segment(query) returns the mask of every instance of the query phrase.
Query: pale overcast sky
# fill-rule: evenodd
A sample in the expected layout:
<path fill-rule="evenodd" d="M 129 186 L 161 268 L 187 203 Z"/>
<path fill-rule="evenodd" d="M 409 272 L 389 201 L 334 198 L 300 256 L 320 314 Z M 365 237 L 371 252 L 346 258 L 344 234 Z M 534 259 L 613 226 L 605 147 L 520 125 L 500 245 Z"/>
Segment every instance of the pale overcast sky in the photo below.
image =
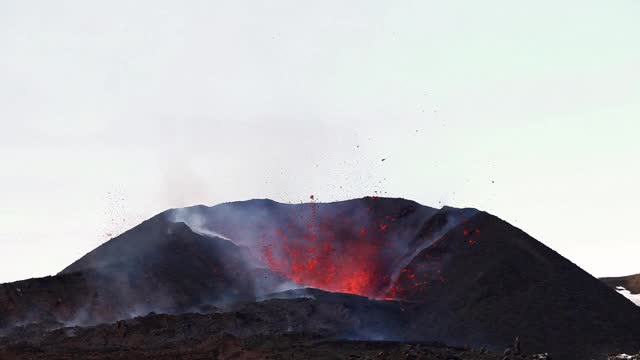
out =
<path fill-rule="evenodd" d="M 596 276 L 639 273 L 640 234 L 637 230 L 640 172 L 640 0 L 339 1 L 36 1 L 6 0 L 0 4 L 0 282 L 54 274 L 107 239 L 168 208 L 254 198 L 299 202 L 314 194 L 322 202 L 377 194 L 409 198 L 430 206 L 474 207 L 491 212 L 519 227 Z"/>

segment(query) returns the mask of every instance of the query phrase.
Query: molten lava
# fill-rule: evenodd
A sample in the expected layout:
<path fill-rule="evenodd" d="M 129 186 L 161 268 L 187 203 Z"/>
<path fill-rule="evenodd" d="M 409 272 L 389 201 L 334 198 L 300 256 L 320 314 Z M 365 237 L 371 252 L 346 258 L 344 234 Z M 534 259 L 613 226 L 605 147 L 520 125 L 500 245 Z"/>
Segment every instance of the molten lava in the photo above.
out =
<path fill-rule="evenodd" d="M 318 214 L 317 204 L 311 203 L 311 216 L 303 221 L 303 226 L 292 224 L 283 228 L 262 232 L 261 237 L 261 250 L 262 260 L 274 270 L 301 284 L 331 291 L 358 294 L 370 297 L 383 297 L 390 286 L 391 264 L 400 251 L 392 245 L 392 236 L 387 236 L 395 219 L 391 217 L 376 220 L 366 217 L 359 219 Z"/>

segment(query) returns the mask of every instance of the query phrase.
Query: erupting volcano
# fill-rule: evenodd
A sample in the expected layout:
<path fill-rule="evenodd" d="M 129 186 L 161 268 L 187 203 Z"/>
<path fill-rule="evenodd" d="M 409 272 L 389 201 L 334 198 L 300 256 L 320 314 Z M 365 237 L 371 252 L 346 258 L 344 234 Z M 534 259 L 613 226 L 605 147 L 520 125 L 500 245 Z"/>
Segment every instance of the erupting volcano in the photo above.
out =
<path fill-rule="evenodd" d="M 293 333 L 330 338 L 409 341 L 440 341 L 455 345 L 486 346 L 502 351 L 518 335 L 532 352 L 552 352 L 565 359 L 582 359 L 609 352 L 635 352 L 640 329 L 640 308 L 529 235 L 494 216 L 474 209 L 431 208 L 409 200 L 371 197 L 331 203 L 316 202 L 315 196 L 308 204 L 284 204 L 269 200 L 254 200 L 168 210 L 153 217 L 86 254 L 56 276 L 4 284 L 0 289 L 0 329 L 31 322 L 89 325 L 127 319 L 152 312 L 182 314 L 170 319 L 149 315 L 149 323 L 160 321 L 157 331 L 162 334 L 169 320 L 188 339 L 197 331 L 202 342 L 213 332 L 224 338 L 229 332 L 240 338 L 270 334 L 282 339 Z M 100 327 L 84 332 L 92 344 L 105 344 L 116 338 L 115 346 L 128 346 L 127 326 L 140 327 L 140 320 L 132 319 L 129 325 L 115 324 L 105 333 Z M 58 347 L 58 336 L 77 346 L 76 337 L 55 333 L 47 346 Z M 165 337 L 144 337 L 152 344 L 163 345 Z M 208 314 L 221 308 L 225 310 L 216 316 L 185 314 L 195 312 Z M 37 343 L 44 338 L 36 333 L 31 339 Z M 15 341 L 23 341 L 18 331 Z"/>

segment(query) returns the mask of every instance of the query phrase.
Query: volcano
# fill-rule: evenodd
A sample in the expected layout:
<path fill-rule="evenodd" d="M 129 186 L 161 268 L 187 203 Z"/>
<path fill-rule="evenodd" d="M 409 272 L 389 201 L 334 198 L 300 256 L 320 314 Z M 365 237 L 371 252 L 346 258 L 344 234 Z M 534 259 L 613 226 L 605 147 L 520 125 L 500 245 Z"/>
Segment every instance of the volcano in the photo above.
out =
<path fill-rule="evenodd" d="M 238 336 L 295 332 L 300 328 L 290 324 L 281 328 L 275 303 L 264 300 L 285 297 L 286 304 L 306 315 L 285 316 L 311 323 L 301 331 L 318 335 L 363 340 L 430 341 L 502 351 L 518 335 L 529 352 L 548 352 L 566 359 L 582 359 L 609 353 L 638 352 L 640 333 L 640 308 L 551 249 L 497 217 L 475 209 L 431 208 L 406 199 L 370 197 L 331 203 L 284 204 L 264 199 L 168 210 L 113 238 L 68 266 L 55 276 L 4 284 L 0 288 L 0 329 L 36 321 L 87 326 L 130 318 L 150 312 L 172 314 L 203 311 L 212 306 L 229 312 L 240 304 L 259 304 L 275 316 L 256 315 L 256 305 L 239 320 L 252 329 L 237 330 Z M 295 300 L 313 298 L 313 305 Z"/>

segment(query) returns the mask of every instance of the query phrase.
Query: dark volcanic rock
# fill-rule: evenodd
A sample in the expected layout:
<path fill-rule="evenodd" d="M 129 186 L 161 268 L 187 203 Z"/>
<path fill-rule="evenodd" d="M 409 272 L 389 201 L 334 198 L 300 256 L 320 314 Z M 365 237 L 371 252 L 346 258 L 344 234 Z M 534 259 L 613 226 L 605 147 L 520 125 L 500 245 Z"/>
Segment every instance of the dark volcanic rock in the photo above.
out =
<path fill-rule="evenodd" d="M 238 304 L 228 312 L 208 314 L 186 314 L 176 315 L 154 314 L 114 323 L 83 328 L 77 327 L 51 330 L 45 326 L 39 331 L 32 329 L 15 329 L 0 340 L 0 359 L 98 358 L 177 358 L 200 359 L 220 358 L 251 359 L 425 359 L 496 359 L 496 354 L 462 348 L 451 348 L 440 343 L 426 342 L 382 341 L 385 332 L 400 334 L 404 331 L 415 305 L 392 301 L 384 302 L 371 300 L 355 295 L 329 293 L 312 289 L 272 295 L 274 299 Z M 372 331 L 377 332 L 379 340 L 360 340 L 370 337 Z M 289 298 L 302 295 L 306 297 L 302 298 Z"/>
<path fill-rule="evenodd" d="M 461 342 L 477 346 L 484 344 L 510 344 L 515 336 L 520 336 L 524 348 L 530 352 L 549 352 L 556 357 L 585 359 L 610 353 L 628 351 L 635 354 L 640 348 L 640 312 L 637 307 L 571 262 L 518 229 L 488 213 L 480 213 L 450 231 L 438 241 L 421 252 L 407 267 L 398 281 L 402 288 L 411 290 L 397 295 L 401 298 L 425 303 L 425 310 L 421 315 L 421 322 L 431 324 L 425 331 L 431 334 L 431 339 L 448 340 L 452 343 Z"/>
<path fill-rule="evenodd" d="M 267 286 L 269 292 L 274 290 L 269 284 L 279 284 L 284 281 L 282 277 L 266 269 L 253 268 L 245 259 L 247 252 L 226 239 L 205 236 L 195 233 L 183 223 L 169 223 L 161 214 L 97 248 L 57 276 L 33 279 L 0 285 L 0 328 L 33 321 L 58 321 L 75 324 L 89 324 L 113 321 L 153 311 L 160 312 L 184 312 L 204 304 L 254 299 L 257 291 L 262 291 L 260 286 Z"/>
<path fill-rule="evenodd" d="M 365 198 L 334 203 L 280 204 L 267 199 L 170 210 L 151 219 L 95 249 L 53 277 L 5 284 L 0 287 L 0 327 L 38 321 L 87 324 L 125 319 L 148 312 L 181 313 L 197 310 L 208 314 L 161 318 L 177 323 L 160 332 L 158 345 L 173 343 L 177 349 L 197 347 L 193 339 L 206 343 L 205 334 L 220 333 L 211 343 L 226 344 L 222 331 L 237 337 L 230 346 L 245 354 L 249 337 L 266 336 L 271 342 L 288 333 L 314 334 L 323 338 L 342 337 L 371 340 L 438 341 L 459 346 L 486 347 L 501 352 L 519 335 L 524 353 L 551 353 L 555 358 L 585 359 L 611 353 L 636 353 L 640 347 L 640 309 L 563 257 L 508 223 L 475 209 L 434 209 L 403 199 Z M 24 351 L 29 353 L 61 343 L 72 347 L 90 345 L 82 351 L 101 351 L 98 343 L 113 349 L 156 343 L 143 330 L 123 344 L 111 333 L 131 333 L 131 320 L 119 324 L 73 331 L 74 335 L 29 342 Z M 360 295 L 330 294 L 313 290 L 282 292 L 263 302 L 251 302 L 297 284 Z M 217 308 L 203 309 L 208 303 L 231 311 L 222 314 Z M 216 319 L 212 324 L 202 319 Z"/>
<path fill-rule="evenodd" d="M 374 360 L 493 360 L 500 359 L 495 353 L 462 348 L 454 348 L 432 343 L 418 343 L 340 340 L 311 337 L 304 334 L 288 334 L 286 335 L 271 335 L 242 338 L 231 336 L 212 336 L 200 344 L 194 345 L 182 345 L 171 348 L 142 349 L 138 348 L 116 348 L 97 350 L 84 350 L 59 348 L 45 349 L 24 344 L 0 348 L 0 358 L 8 360 L 27 359 L 31 360 L 46 359 L 148 359 L 181 359 L 200 360 L 221 359 L 252 360 L 281 359 L 306 360 L 310 359 L 331 360 Z M 517 357 L 512 360 L 523 360 L 529 358 Z"/>

